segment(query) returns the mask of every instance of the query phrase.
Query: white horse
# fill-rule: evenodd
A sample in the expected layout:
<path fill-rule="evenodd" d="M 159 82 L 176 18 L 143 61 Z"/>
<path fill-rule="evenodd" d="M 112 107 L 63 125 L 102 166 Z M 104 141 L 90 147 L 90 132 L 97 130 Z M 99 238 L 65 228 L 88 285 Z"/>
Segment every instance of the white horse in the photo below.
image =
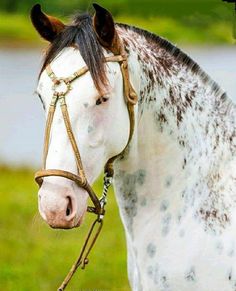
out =
<path fill-rule="evenodd" d="M 114 24 L 111 14 L 96 4 L 95 25 L 89 15 L 76 16 L 71 25 L 66 26 L 57 19 L 43 14 L 38 5 L 32 11 L 32 20 L 39 34 L 51 42 L 39 80 L 37 91 L 47 112 L 53 94 L 51 81 L 44 69 L 49 62 L 57 77 L 67 77 L 87 63 L 90 71 L 73 83 L 73 88 L 66 97 L 73 130 L 75 134 L 88 182 L 93 183 L 110 157 L 121 152 L 126 145 L 129 133 L 129 119 L 123 93 L 123 81 L 119 65 L 113 62 L 103 65 L 102 58 L 112 54 L 108 46 L 104 49 L 100 44 L 104 43 L 112 45 L 115 30 L 122 40 L 127 51 L 131 82 L 140 99 L 135 108 L 135 131 L 130 145 L 123 158 L 115 161 L 115 191 L 126 235 L 128 252 L 128 275 L 132 290 L 159 291 L 236 291 L 236 107 L 227 96 L 193 60 L 166 40 L 140 29 L 122 24 Z M 39 192 L 39 210 L 43 218 L 53 227 L 65 227 L 70 228 L 81 224 L 86 212 L 88 193 L 70 180 L 59 177 L 49 177 L 44 180 Z M 76 172 L 74 155 L 66 133 L 60 110 L 57 108 L 52 127 L 51 138 L 46 167 Z"/>

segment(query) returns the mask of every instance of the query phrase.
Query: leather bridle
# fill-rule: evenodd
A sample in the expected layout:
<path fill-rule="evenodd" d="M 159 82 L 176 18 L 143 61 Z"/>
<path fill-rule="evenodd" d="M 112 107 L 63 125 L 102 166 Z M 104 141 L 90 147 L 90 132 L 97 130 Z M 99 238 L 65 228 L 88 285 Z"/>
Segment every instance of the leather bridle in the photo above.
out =
<path fill-rule="evenodd" d="M 39 186 L 40 187 L 42 185 L 44 177 L 57 176 L 66 178 L 76 183 L 80 187 L 87 191 L 94 206 L 88 206 L 87 211 L 94 213 L 98 216 L 94 223 L 93 223 L 79 257 L 64 281 L 58 290 L 64 290 L 76 270 L 81 264 L 83 269 L 88 262 L 88 255 L 97 238 L 97 237 L 101 230 L 105 211 L 104 207 L 106 203 L 106 198 L 108 189 L 112 182 L 114 172 L 113 167 L 113 162 L 118 158 L 122 156 L 129 144 L 133 135 L 135 123 L 135 119 L 134 106 L 137 102 L 137 95 L 131 84 L 129 76 L 127 56 L 122 43 L 119 41 L 119 54 L 105 58 L 105 62 L 119 62 L 123 80 L 124 97 L 127 105 L 130 123 L 129 137 L 126 145 L 122 152 L 109 159 L 106 164 L 104 170 L 104 184 L 102 197 L 99 199 L 88 182 L 84 171 L 79 150 L 72 128 L 66 102 L 66 96 L 72 88 L 72 83 L 77 79 L 89 71 L 88 67 L 86 66 L 77 71 L 69 77 L 65 78 L 58 78 L 52 70 L 50 65 L 46 66 L 46 71 L 53 84 L 52 86 L 53 94 L 49 109 L 46 123 L 44 144 L 43 159 L 43 169 L 35 173 L 35 179 Z M 54 115 L 56 108 L 58 102 L 59 102 L 68 137 L 74 153 L 77 167 L 77 174 L 76 174 L 58 169 L 46 169 L 46 161 L 48 153 L 50 140 L 50 134 Z M 99 224 L 97 231 L 92 240 L 89 247 L 87 246 L 94 228 L 97 223 Z M 60 91 L 59 87 L 64 87 L 64 90 Z M 86 252 L 86 246 L 88 249 Z"/>

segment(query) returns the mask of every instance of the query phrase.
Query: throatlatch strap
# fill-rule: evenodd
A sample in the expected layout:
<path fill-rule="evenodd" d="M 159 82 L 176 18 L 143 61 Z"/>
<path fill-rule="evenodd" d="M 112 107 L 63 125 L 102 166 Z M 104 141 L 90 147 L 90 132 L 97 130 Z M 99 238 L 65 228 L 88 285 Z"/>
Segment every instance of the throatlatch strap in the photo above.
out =
<path fill-rule="evenodd" d="M 130 128 L 129 137 L 126 145 L 122 152 L 114 156 L 108 160 L 104 168 L 104 172 L 108 174 L 106 175 L 113 178 L 114 173 L 113 164 L 116 159 L 123 156 L 124 153 L 128 147 L 133 135 L 135 126 L 135 116 L 134 105 L 137 103 L 138 97 L 130 82 L 127 59 L 123 45 L 121 45 L 121 49 L 122 61 L 120 62 L 120 66 L 122 74 L 124 87 L 124 94 L 127 106 L 129 116 L 130 124 Z"/>

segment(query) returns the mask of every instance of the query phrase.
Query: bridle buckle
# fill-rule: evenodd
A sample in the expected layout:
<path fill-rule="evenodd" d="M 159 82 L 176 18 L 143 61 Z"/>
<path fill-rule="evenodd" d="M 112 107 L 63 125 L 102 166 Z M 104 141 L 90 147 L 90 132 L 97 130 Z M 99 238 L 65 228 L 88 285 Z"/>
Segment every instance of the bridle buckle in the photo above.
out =
<path fill-rule="evenodd" d="M 70 82 L 67 79 L 63 78 L 57 78 L 53 81 L 52 90 L 54 91 L 54 95 L 59 96 L 57 97 L 64 96 L 72 89 Z"/>

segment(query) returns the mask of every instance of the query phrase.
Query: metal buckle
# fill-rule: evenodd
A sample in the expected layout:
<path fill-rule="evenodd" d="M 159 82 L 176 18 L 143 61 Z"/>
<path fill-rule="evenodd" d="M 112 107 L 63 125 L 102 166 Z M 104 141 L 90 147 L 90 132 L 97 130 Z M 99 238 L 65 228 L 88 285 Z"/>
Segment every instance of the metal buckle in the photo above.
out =
<path fill-rule="evenodd" d="M 59 79 L 55 79 L 53 82 L 52 90 L 54 91 L 54 95 L 60 96 L 64 96 L 72 89 L 69 81 L 63 78 L 57 78 Z"/>

